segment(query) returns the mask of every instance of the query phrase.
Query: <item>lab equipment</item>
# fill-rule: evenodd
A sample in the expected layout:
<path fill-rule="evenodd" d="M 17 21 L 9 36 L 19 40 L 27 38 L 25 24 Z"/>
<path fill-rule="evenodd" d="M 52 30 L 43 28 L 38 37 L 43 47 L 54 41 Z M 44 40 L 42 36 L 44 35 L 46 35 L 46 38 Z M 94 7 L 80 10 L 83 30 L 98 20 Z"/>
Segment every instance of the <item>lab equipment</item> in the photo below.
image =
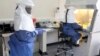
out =
<path fill-rule="evenodd" d="M 12 25 L 9 23 L 3 23 L 1 24 L 0 25 L 0 30 L 4 33 L 14 32 L 14 30 L 13 25 Z"/>
<path fill-rule="evenodd" d="M 2 42 L 3 44 L 2 38 L 2 34 L 0 29 L 0 56 L 3 56 L 3 49 Z"/>
<path fill-rule="evenodd" d="M 92 16 L 94 16 L 91 24 L 92 30 L 91 28 L 92 32 L 91 30 L 90 34 L 91 37 L 88 38 L 88 53 L 87 51 L 88 56 L 97 56 L 95 55 L 99 54 L 100 46 L 100 0 L 97 0 L 96 7 L 95 12 L 94 10 L 94 15 Z"/>

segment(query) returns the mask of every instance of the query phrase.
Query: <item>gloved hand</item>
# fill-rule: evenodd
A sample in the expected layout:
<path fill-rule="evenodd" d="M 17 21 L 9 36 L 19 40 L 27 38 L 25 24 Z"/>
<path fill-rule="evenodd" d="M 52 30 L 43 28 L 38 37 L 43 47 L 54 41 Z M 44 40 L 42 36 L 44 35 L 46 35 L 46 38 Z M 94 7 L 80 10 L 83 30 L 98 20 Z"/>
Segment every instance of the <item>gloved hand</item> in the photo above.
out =
<path fill-rule="evenodd" d="M 41 28 L 36 28 L 36 30 L 38 34 L 36 35 L 39 35 L 43 33 L 45 31 Z"/>

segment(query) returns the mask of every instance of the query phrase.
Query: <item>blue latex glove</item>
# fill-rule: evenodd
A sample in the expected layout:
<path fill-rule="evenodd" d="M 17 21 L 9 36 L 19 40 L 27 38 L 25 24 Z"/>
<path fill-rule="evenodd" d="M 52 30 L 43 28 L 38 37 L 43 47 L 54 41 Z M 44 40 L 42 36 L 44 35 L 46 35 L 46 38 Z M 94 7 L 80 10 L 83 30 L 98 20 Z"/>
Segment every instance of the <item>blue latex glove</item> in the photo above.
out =
<path fill-rule="evenodd" d="M 36 28 L 36 32 L 38 32 L 37 36 L 38 35 L 39 35 L 43 33 L 45 31 L 41 28 Z"/>

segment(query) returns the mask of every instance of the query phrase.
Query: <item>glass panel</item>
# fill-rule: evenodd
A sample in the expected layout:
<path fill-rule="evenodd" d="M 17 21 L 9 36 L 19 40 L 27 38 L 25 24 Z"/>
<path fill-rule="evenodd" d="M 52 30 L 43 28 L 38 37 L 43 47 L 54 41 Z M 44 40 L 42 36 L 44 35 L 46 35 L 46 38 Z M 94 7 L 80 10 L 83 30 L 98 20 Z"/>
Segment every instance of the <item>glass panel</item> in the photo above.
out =
<path fill-rule="evenodd" d="M 91 23 L 92 17 L 93 17 L 94 9 L 76 9 L 75 11 L 75 15 L 77 23 L 83 27 L 84 29 L 88 29 Z"/>

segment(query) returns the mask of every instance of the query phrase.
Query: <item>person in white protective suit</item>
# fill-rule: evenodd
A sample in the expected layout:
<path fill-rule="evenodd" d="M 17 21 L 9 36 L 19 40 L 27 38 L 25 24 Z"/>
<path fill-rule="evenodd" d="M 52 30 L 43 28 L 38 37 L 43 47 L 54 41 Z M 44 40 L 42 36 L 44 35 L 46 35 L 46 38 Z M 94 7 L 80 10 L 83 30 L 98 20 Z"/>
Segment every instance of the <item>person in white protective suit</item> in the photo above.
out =
<path fill-rule="evenodd" d="M 73 6 L 69 6 L 71 7 L 68 7 L 67 16 L 67 23 L 76 23 L 74 11 L 76 10 Z"/>
<path fill-rule="evenodd" d="M 66 22 L 63 26 L 63 30 L 64 34 L 70 37 L 72 41 L 72 43 L 76 45 L 77 46 L 79 46 L 79 41 L 81 34 L 77 32 L 79 31 L 82 31 L 82 27 L 76 23 L 75 16 L 74 14 L 75 8 L 71 6 L 69 7 L 68 7 L 66 12 L 66 16 L 65 19 L 66 17 Z"/>
<path fill-rule="evenodd" d="M 31 12 L 32 8 L 34 5 L 32 1 L 33 0 L 21 0 L 18 4 L 15 12 L 14 25 L 14 27 L 15 31 L 24 30 L 30 31 L 34 31 L 35 29 L 35 28 L 33 24 Z"/>
<path fill-rule="evenodd" d="M 34 49 L 34 45 L 35 43 L 34 42 L 36 35 L 38 32 L 39 31 L 39 33 L 42 33 L 42 30 L 38 30 L 40 29 L 36 30 L 35 29 L 34 24 L 33 24 L 31 12 L 32 8 L 34 5 L 32 1 L 33 0 L 20 0 L 20 1 L 17 5 L 15 13 L 14 22 L 14 28 L 15 32 L 10 36 L 10 39 L 8 43 L 10 48 L 10 56 L 33 56 Z"/>

